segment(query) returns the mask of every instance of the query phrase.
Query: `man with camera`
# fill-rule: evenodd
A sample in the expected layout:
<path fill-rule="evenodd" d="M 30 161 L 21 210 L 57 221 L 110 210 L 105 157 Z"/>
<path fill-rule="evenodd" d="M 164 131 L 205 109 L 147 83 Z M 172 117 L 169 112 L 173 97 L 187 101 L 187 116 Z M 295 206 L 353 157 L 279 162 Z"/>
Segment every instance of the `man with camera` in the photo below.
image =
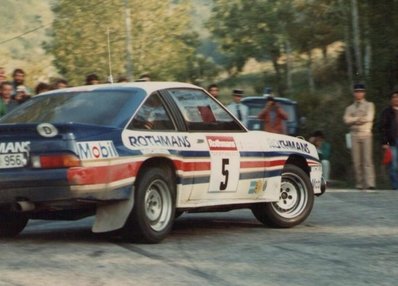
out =
<path fill-rule="evenodd" d="M 275 100 L 275 97 L 269 96 L 266 104 L 263 110 L 259 113 L 258 118 L 264 120 L 264 130 L 268 132 L 276 133 L 281 134 L 286 134 L 286 129 L 285 122 L 288 118 L 288 115 Z"/>

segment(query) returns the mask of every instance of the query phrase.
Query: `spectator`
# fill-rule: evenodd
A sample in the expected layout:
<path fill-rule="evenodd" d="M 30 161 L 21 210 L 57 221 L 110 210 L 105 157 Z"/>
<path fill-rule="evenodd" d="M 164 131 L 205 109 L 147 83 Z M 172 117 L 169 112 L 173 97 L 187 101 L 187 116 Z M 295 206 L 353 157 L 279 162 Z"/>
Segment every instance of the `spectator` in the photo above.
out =
<path fill-rule="evenodd" d="M 146 82 L 151 81 L 151 77 L 150 76 L 148 73 L 145 73 L 141 75 L 137 81 L 138 82 Z"/>
<path fill-rule="evenodd" d="M 129 82 L 128 78 L 125 76 L 120 76 L 119 78 L 118 76 L 117 83 L 125 83 Z"/>
<path fill-rule="evenodd" d="M 398 120 L 398 91 L 394 91 L 391 96 L 390 106 L 383 110 L 380 119 L 380 128 L 382 148 L 385 150 L 390 148 L 392 157 L 391 162 L 388 166 L 391 185 L 394 190 L 398 190 Z"/>
<path fill-rule="evenodd" d="M 248 118 L 248 115 L 249 111 L 247 106 L 241 103 L 240 104 L 241 99 L 244 95 L 244 91 L 240 89 L 235 89 L 232 94 L 233 96 L 233 102 L 227 106 L 227 107 L 232 114 L 237 118 L 246 126 Z"/>
<path fill-rule="evenodd" d="M 288 115 L 279 105 L 272 96 L 269 96 L 266 104 L 263 110 L 259 113 L 258 118 L 264 120 L 264 130 L 268 132 L 283 134 L 287 133 L 284 121 L 288 119 Z"/>
<path fill-rule="evenodd" d="M 364 84 L 354 84 L 354 103 L 346 108 L 343 119 L 350 129 L 351 141 L 351 148 L 352 158 L 355 170 L 356 186 L 357 189 L 375 189 L 375 174 L 372 156 L 372 129 L 375 111 L 374 103 L 368 102 L 365 98 L 366 93 Z"/>
<path fill-rule="evenodd" d="M 20 84 L 17 88 L 17 91 L 15 96 L 14 97 L 18 104 L 21 104 L 26 101 L 30 99 L 31 96 L 30 96 L 29 92 L 25 86 L 21 85 Z"/>
<path fill-rule="evenodd" d="M 35 88 L 35 94 L 37 95 L 39 94 L 50 90 L 50 85 L 46 83 L 42 82 L 40 82 L 40 84 L 39 82 Z"/>
<path fill-rule="evenodd" d="M 330 143 L 326 141 L 324 134 L 322 131 L 319 130 L 314 132 L 312 136 L 310 137 L 309 142 L 310 142 L 316 146 L 319 157 L 321 161 L 322 167 L 322 171 L 323 177 L 327 183 L 330 179 L 330 161 L 331 147 Z"/>
<path fill-rule="evenodd" d="M 14 70 L 12 74 L 13 82 L 12 80 L 13 91 L 13 95 L 15 96 L 17 91 L 17 87 L 21 85 L 24 85 L 25 78 L 25 74 L 24 70 L 18 68 Z"/>
<path fill-rule="evenodd" d="M 86 78 L 86 85 L 95 85 L 100 83 L 99 80 L 98 76 L 94 73 L 87 75 Z"/>
<path fill-rule="evenodd" d="M 207 90 L 211 96 L 212 95 L 214 98 L 218 99 L 219 93 L 219 88 L 217 84 L 210 84 L 207 89 Z"/>
<path fill-rule="evenodd" d="M 6 78 L 5 71 L 4 67 L 0 67 L 0 84 L 5 81 L 6 81 Z"/>
<path fill-rule="evenodd" d="M 53 85 L 53 89 L 58 89 L 67 88 L 69 86 L 68 81 L 62 78 L 57 78 L 59 79 L 56 79 Z"/>
<path fill-rule="evenodd" d="M 18 104 L 12 97 L 13 87 L 12 83 L 8 81 L 5 81 L 1 84 L 0 89 L 1 93 L 0 108 L 0 116 L 4 115 L 16 107 Z"/>

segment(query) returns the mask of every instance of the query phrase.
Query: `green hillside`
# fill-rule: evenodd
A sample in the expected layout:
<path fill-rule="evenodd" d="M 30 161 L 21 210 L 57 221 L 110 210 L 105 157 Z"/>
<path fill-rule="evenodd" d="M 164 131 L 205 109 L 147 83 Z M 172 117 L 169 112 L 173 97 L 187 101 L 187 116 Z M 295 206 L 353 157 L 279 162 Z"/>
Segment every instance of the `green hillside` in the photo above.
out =
<path fill-rule="evenodd" d="M 58 0 L 1 0 L 0 17 L 0 66 L 5 67 L 8 74 L 15 68 L 19 67 L 24 69 L 27 73 L 27 80 L 29 85 L 33 86 L 40 81 L 46 81 L 51 77 L 56 75 L 56 71 L 52 64 L 52 57 L 44 52 L 43 46 L 43 42 L 52 41 L 48 34 L 53 18 L 53 13 L 51 10 L 51 3 L 54 3 Z M 204 24 L 209 18 L 213 0 L 194 0 L 192 3 L 192 22 L 196 31 L 203 41 L 208 41 L 209 33 Z"/>
<path fill-rule="evenodd" d="M 49 28 L 52 21 L 52 12 L 50 8 L 50 4 L 53 0 L 1 0 L 0 19 L 0 66 L 4 66 L 9 74 L 15 68 L 19 67 L 25 69 L 28 75 L 28 84 L 32 85 L 41 80 L 45 80 L 55 72 L 51 65 L 51 57 L 46 55 L 42 47 L 42 43 L 49 39 L 46 35 L 46 28 Z"/>

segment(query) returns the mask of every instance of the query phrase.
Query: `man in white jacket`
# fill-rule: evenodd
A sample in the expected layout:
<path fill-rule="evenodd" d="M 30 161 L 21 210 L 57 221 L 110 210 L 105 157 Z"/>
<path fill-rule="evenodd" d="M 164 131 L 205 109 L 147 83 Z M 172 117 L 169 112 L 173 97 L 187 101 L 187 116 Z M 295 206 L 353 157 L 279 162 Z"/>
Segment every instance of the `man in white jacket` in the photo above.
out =
<path fill-rule="evenodd" d="M 356 185 L 357 189 L 375 189 L 375 174 L 372 156 L 372 129 L 375 112 L 375 108 L 373 103 L 366 100 L 365 97 L 366 93 L 364 84 L 354 84 L 354 103 L 347 107 L 344 114 L 344 122 L 349 126 L 350 130 L 352 146 L 351 148 L 353 164 L 355 169 Z"/>

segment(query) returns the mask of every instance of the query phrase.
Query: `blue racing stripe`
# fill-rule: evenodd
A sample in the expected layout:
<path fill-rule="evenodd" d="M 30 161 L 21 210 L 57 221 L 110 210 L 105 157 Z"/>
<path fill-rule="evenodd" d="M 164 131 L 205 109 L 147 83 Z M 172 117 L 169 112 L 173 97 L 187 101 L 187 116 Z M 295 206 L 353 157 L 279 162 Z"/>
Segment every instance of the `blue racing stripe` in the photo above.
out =
<path fill-rule="evenodd" d="M 265 152 L 255 152 L 241 151 L 240 154 L 241 157 L 263 157 L 265 156 Z"/>
<path fill-rule="evenodd" d="M 209 183 L 210 181 L 210 176 L 206 175 L 208 176 L 204 175 L 206 176 L 199 176 L 194 178 L 192 177 L 180 178 L 177 180 L 177 184 L 187 185 L 200 184 Z"/>
<path fill-rule="evenodd" d="M 210 158 L 210 152 L 208 151 L 177 151 L 169 150 L 171 154 L 178 156 L 185 157 L 199 157 Z"/>
<path fill-rule="evenodd" d="M 282 171 L 281 169 L 279 170 L 268 171 L 262 172 L 257 172 L 241 173 L 239 178 L 240 180 L 251 179 L 267 178 L 271 177 L 280 176 Z"/>

